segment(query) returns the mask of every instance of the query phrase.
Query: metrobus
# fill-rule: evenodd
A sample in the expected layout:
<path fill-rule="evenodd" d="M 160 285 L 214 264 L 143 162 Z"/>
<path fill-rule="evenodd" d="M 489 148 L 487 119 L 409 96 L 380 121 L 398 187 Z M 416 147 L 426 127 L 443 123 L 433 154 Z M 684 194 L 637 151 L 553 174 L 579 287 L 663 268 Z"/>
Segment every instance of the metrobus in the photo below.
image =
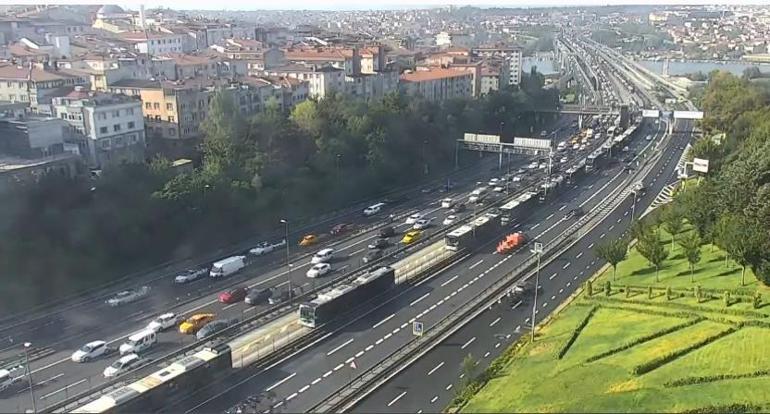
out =
<path fill-rule="evenodd" d="M 471 247 L 475 244 L 477 239 L 482 239 L 489 235 L 495 227 L 499 215 L 492 213 L 487 213 L 475 219 L 471 222 L 456 229 L 446 235 L 445 240 L 445 249 L 456 251 L 465 248 Z"/>

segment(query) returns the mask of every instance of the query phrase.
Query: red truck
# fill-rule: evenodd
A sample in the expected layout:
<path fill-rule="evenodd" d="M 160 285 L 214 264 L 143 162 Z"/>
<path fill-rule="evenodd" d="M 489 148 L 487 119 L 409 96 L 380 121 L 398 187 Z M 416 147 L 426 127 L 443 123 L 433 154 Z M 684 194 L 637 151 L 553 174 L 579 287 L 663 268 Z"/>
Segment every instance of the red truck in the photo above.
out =
<path fill-rule="evenodd" d="M 512 234 L 507 235 L 498 245 L 496 250 L 498 254 L 503 254 L 508 253 L 524 244 L 525 240 L 524 234 L 520 232 L 517 232 Z"/>

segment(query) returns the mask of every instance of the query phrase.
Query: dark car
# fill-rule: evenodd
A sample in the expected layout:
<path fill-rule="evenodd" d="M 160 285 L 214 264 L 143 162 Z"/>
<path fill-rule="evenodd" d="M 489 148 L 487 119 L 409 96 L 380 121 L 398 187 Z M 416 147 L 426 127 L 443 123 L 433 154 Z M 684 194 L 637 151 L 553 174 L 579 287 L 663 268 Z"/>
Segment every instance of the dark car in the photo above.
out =
<path fill-rule="evenodd" d="M 196 339 L 201 340 L 227 328 L 238 323 L 240 321 L 237 319 L 231 319 L 227 320 L 215 320 L 207 324 L 200 329 L 196 334 Z"/>
<path fill-rule="evenodd" d="M 246 304 L 253 305 L 258 305 L 267 302 L 272 295 L 271 289 L 251 289 L 246 296 L 244 300 Z"/>
<path fill-rule="evenodd" d="M 383 238 L 378 238 L 368 245 L 369 250 L 370 249 L 382 249 L 387 247 L 391 244 L 390 243 L 387 239 Z"/>
<path fill-rule="evenodd" d="M 578 208 L 571 209 L 570 211 L 566 213 L 565 218 L 565 219 L 569 219 L 575 217 L 579 217 L 583 215 L 584 213 L 582 209 L 578 207 Z"/>
<path fill-rule="evenodd" d="M 277 292 L 273 292 L 272 297 L 271 295 L 268 299 L 268 303 L 271 305 L 275 305 L 289 300 L 290 296 L 289 291 L 287 290 L 281 290 Z"/>
<path fill-rule="evenodd" d="M 459 213 L 465 211 L 466 207 L 467 206 L 463 203 L 457 203 L 450 211 L 453 213 Z"/>
<path fill-rule="evenodd" d="M 351 226 L 350 224 L 344 223 L 343 223 L 335 225 L 331 230 L 330 233 L 332 235 L 339 235 L 349 230 Z"/>
<path fill-rule="evenodd" d="M 383 251 L 381 250 L 370 250 L 364 257 L 363 259 L 362 259 L 364 263 L 369 263 L 374 261 L 383 257 Z"/>
<path fill-rule="evenodd" d="M 378 235 L 380 238 L 384 238 L 393 236 L 396 234 L 395 229 L 395 228 L 391 226 L 387 226 L 382 228 L 378 231 Z"/>
<path fill-rule="evenodd" d="M 219 296 L 219 301 L 226 304 L 230 304 L 238 302 L 242 300 L 246 297 L 247 293 L 247 289 L 244 287 L 236 287 L 221 293 Z"/>

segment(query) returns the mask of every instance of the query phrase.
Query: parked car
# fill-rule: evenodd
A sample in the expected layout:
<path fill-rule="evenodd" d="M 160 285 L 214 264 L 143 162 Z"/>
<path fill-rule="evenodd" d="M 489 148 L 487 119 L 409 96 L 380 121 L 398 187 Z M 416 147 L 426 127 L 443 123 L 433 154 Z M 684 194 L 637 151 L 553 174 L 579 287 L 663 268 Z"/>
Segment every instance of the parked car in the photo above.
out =
<path fill-rule="evenodd" d="M 177 325 L 179 317 L 173 312 L 163 313 L 165 314 L 160 315 L 154 319 L 147 325 L 147 329 L 157 333 L 158 332 L 168 329 Z"/>
<path fill-rule="evenodd" d="M 381 250 L 370 250 L 362 259 L 364 263 L 369 263 L 374 261 L 383 257 L 383 251 Z"/>
<path fill-rule="evenodd" d="M 97 341 L 92 341 L 84 345 L 71 355 L 71 360 L 74 362 L 87 362 L 102 356 L 109 354 L 111 350 L 103 340 L 95 340 Z"/>
<path fill-rule="evenodd" d="M 250 289 L 244 300 L 245 303 L 249 305 L 256 305 L 268 302 L 272 295 L 272 291 L 269 289 L 261 289 L 253 288 L 255 289 Z"/>
<path fill-rule="evenodd" d="M 310 268 L 306 273 L 307 277 L 312 278 L 316 278 L 325 275 L 331 271 L 331 265 L 327 263 L 317 263 Z"/>
<path fill-rule="evenodd" d="M 306 246 L 310 246 L 316 244 L 318 241 L 318 237 L 314 234 L 308 234 L 303 237 L 299 243 L 299 245 L 304 247 Z"/>
<path fill-rule="evenodd" d="M 179 329 L 180 333 L 185 334 L 194 334 L 200 329 L 208 323 L 214 319 L 214 314 L 208 313 L 202 313 L 193 315 L 186 320 L 180 324 Z"/>
<path fill-rule="evenodd" d="M 141 359 L 138 355 L 132 353 L 122 357 L 106 368 L 103 372 L 104 377 L 110 378 L 118 376 L 138 367 L 140 365 Z"/>
<path fill-rule="evenodd" d="M 175 277 L 174 281 L 179 284 L 188 283 L 200 279 L 204 277 L 209 273 L 209 269 L 205 267 L 190 269 L 176 276 Z"/>
<path fill-rule="evenodd" d="M 148 295 L 150 290 L 150 286 L 142 286 L 141 288 L 135 289 L 130 289 L 123 291 L 119 292 L 110 298 L 105 301 L 109 306 L 115 307 L 133 302 L 141 299 Z"/>
<path fill-rule="evenodd" d="M 223 292 L 219 296 L 219 301 L 222 303 L 229 304 L 236 303 L 242 300 L 246 297 L 247 293 L 247 289 L 244 287 L 235 287 Z"/>
<path fill-rule="evenodd" d="M 240 321 L 237 319 L 230 319 L 228 320 L 216 320 L 212 321 L 205 326 L 200 329 L 196 334 L 196 339 L 201 340 L 238 323 Z"/>
<path fill-rule="evenodd" d="M 368 246 L 369 249 L 383 249 L 389 246 L 390 244 L 389 240 L 384 238 L 380 238 L 376 239 L 371 243 Z"/>

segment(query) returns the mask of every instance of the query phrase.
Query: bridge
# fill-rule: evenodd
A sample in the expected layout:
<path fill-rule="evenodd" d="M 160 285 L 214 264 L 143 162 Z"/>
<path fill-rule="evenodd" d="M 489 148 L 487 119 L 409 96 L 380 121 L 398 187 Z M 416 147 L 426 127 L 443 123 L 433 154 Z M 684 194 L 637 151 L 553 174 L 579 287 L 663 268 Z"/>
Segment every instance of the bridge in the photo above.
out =
<path fill-rule="evenodd" d="M 581 115 L 597 115 L 614 113 L 618 113 L 620 112 L 610 106 L 598 105 L 565 104 L 562 104 L 559 108 L 535 109 L 535 112 L 546 113 L 574 114 Z"/>

